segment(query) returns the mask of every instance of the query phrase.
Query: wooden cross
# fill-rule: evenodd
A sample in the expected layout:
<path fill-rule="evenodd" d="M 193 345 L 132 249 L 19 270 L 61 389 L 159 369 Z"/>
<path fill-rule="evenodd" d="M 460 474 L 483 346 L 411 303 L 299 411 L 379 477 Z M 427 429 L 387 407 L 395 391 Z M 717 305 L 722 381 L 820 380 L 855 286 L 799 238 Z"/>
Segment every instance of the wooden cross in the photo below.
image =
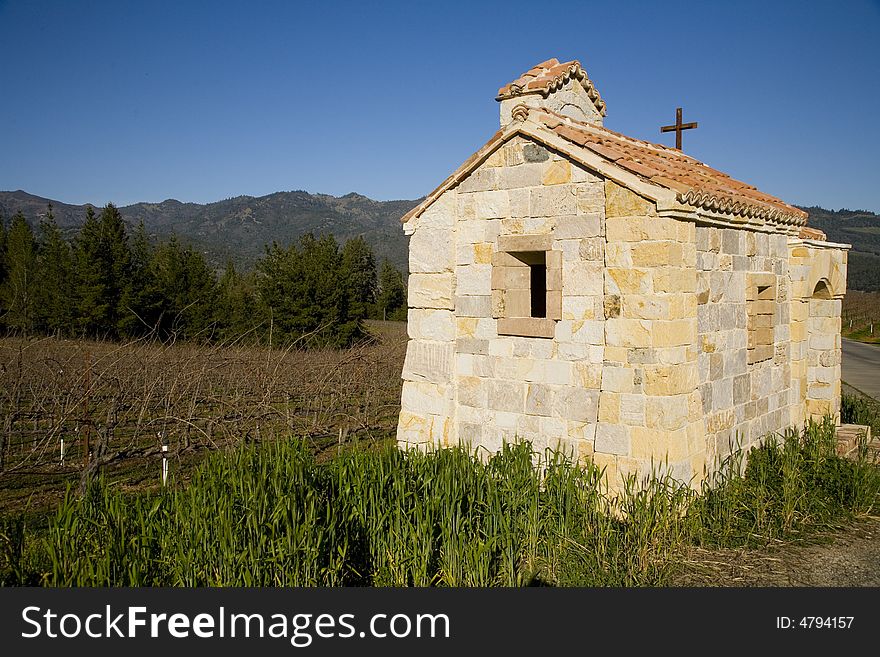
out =
<path fill-rule="evenodd" d="M 682 123 L 682 108 L 676 108 L 676 122 L 674 125 L 664 126 L 660 128 L 661 133 L 674 131 L 676 134 L 676 144 L 675 148 L 678 150 L 682 150 L 682 141 L 681 136 L 683 130 L 698 128 L 698 122 Z"/>

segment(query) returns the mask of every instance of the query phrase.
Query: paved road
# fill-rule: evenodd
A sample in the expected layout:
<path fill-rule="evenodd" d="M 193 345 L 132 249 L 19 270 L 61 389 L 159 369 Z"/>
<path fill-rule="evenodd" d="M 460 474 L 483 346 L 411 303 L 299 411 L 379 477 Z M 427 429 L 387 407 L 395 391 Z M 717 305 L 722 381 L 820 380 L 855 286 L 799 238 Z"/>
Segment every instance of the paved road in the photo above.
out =
<path fill-rule="evenodd" d="M 842 381 L 875 398 L 880 399 L 880 345 L 862 343 L 842 338 Z"/>

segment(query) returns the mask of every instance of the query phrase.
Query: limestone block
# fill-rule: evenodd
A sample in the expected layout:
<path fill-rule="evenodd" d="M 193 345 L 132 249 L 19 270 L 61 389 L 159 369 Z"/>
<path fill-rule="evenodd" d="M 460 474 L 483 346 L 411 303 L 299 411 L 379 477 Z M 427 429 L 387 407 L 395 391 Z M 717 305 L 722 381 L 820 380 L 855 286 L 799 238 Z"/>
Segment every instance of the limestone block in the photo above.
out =
<path fill-rule="evenodd" d="M 548 319 L 525 317 L 509 317 L 505 318 L 498 318 L 497 323 L 497 331 L 499 335 L 526 336 L 541 338 L 553 338 L 555 330 L 554 320 Z"/>
<path fill-rule="evenodd" d="M 727 409 L 732 408 L 734 404 L 734 377 L 728 377 L 712 382 L 713 411 L 721 411 Z"/>
<path fill-rule="evenodd" d="M 455 258 L 453 248 L 454 241 L 452 232 L 448 230 L 421 227 L 411 236 L 409 244 L 409 273 L 440 273 L 452 271 Z"/>
<path fill-rule="evenodd" d="M 398 421 L 397 438 L 398 444 L 405 449 L 425 442 L 430 439 L 430 422 L 423 414 L 410 412 L 405 410 L 401 410 Z"/>
<path fill-rule="evenodd" d="M 407 349 L 402 374 L 403 379 L 410 381 L 426 381 L 440 384 L 448 382 L 452 378 L 454 362 L 454 346 L 450 343 L 425 342 L 418 340 L 410 340 L 407 345 Z"/>
<path fill-rule="evenodd" d="M 625 347 L 650 347 L 652 344 L 651 340 L 652 322 L 647 320 L 641 320 L 621 318 L 606 319 L 605 326 L 605 341 L 607 345 Z"/>
<path fill-rule="evenodd" d="M 641 197 L 612 181 L 605 180 L 605 208 L 607 217 L 636 216 L 647 216 L 656 214 L 656 208 L 654 203 Z"/>
<path fill-rule="evenodd" d="M 631 432 L 631 453 L 634 458 L 642 459 L 649 462 L 653 460 L 654 464 L 658 465 L 666 461 L 673 462 L 687 458 L 688 454 L 687 433 L 686 429 L 682 428 L 670 431 L 659 431 L 653 428 L 632 427 Z"/>
<path fill-rule="evenodd" d="M 577 213 L 577 199 L 574 186 L 569 184 L 561 185 L 547 186 L 539 188 L 532 188 L 530 194 L 530 216 L 539 217 L 573 215 Z"/>
<path fill-rule="evenodd" d="M 629 428 L 619 425 L 601 422 L 597 424 L 595 442 L 595 452 L 600 453 L 620 455 L 626 455 L 630 453 L 630 439 Z"/>
<path fill-rule="evenodd" d="M 599 391 L 573 386 L 564 386 L 557 389 L 552 409 L 554 416 L 564 419 L 586 422 L 596 422 L 597 418 L 599 402 Z"/>
<path fill-rule="evenodd" d="M 502 189 L 517 189 L 541 186 L 544 167 L 543 163 L 527 163 L 521 165 L 504 169 L 501 174 Z"/>
<path fill-rule="evenodd" d="M 600 345 L 604 343 L 604 322 L 597 320 L 590 320 L 578 321 L 576 320 L 571 322 L 571 330 L 570 341 L 576 343 L 591 345 Z"/>
<path fill-rule="evenodd" d="M 631 245 L 627 243 L 608 242 L 605 246 L 605 263 L 607 267 L 612 268 L 629 269 L 633 267 L 631 251 Z"/>
<path fill-rule="evenodd" d="M 499 190 L 497 191 L 482 191 L 473 193 L 474 201 L 474 208 L 475 218 L 482 219 L 502 218 L 510 216 L 509 196 L 506 190 Z"/>
<path fill-rule="evenodd" d="M 455 342 L 455 347 L 458 352 L 472 354 L 488 354 L 488 349 L 489 341 L 477 339 L 470 337 L 458 337 Z"/>
<path fill-rule="evenodd" d="M 555 390 L 551 387 L 544 384 L 530 383 L 526 388 L 525 412 L 532 415 L 550 416 L 555 402 Z"/>
<path fill-rule="evenodd" d="M 451 415 L 454 410 L 449 387 L 427 382 L 406 381 L 403 387 L 401 399 L 401 409 L 414 413 L 441 415 Z"/>
<path fill-rule="evenodd" d="M 545 185 L 556 185 L 570 182 L 572 177 L 571 164 L 566 160 L 559 160 L 546 163 L 541 182 Z"/>
<path fill-rule="evenodd" d="M 722 230 L 722 252 L 727 254 L 736 255 L 745 255 L 744 236 L 744 230 L 726 228 Z"/>
<path fill-rule="evenodd" d="M 604 392 L 629 393 L 638 391 L 635 382 L 635 371 L 629 367 L 605 365 L 602 370 L 601 389 Z"/>
<path fill-rule="evenodd" d="M 483 379 L 476 377 L 456 377 L 456 383 L 457 401 L 468 406 L 479 408 L 487 408 L 488 402 L 488 379 Z"/>
<path fill-rule="evenodd" d="M 438 310 L 410 308 L 408 312 L 408 321 L 407 325 L 409 337 L 415 339 L 442 341 L 453 341 L 455 337 L 455 324 L 453 312 L 446 310 Z"/>
<path fill-rule="evenodd" d="M 672 219 L 643 216 L 615 216 L 607 220 L 606 233 L 609 241 L 632 242 L 637 242 L 653 240 L 667 240 L 671 237 L 677 237 L 677 221 Z"/>
<path fill-rule="evenodd" d="M 459 184 L 456 190 L 459 194 L 474 192 L 479 192 L 500 189 L 500 183 L 499 169 L 492 167 L 481 167 L 473 172 Z"/>
<path fill-rule="evenodd" d="M 492 269 L 492 265 L 488 264 L 481 264 L 477 265 L 466 265 L 456 266 L 455 270 L 456 280 L 456 294 L 462 296 L 470 296 L 491 295 Z"/>
<path fill-rule="evenodd" d="M 497 238 L 501 231 L 502 219 L 468 219 L 459 221 L 456 226 L 456 236 L 459 244 L 469 246 L 480 243 L 493 243 Z"/>
<path fill-rule="evenodd" d="M 663 293 L 692 293 L 696 292 L 697 279 L 697 272 L 695 268 L 689 268 L 671 267 L 660 267 L 653 272 L 653 291 Z"/>
<path fill-rule="evenodd" d="M 573 384 L 580 385 L 586 388 L 598 390 L 601 386 L 602 375 L 603 367 L 601 363 L 583 362 L 575 362 L 574 367 Z"/>
<path fill-rule="evenodd" d="M 515 413 L 523 413 L 525 409 L 525 384 L 517 382 L 497 380 L 494 380 L 489 383 L 488 390 L 488 406 L 490 409 Z"/>
<path fill-rule="evenodd" d="M 409 276 L 408 283 L 408 303 L 410 307 L 421 308 L 451 309 L 454 307 L 453 300 L 453 278 L 451 273 L 420 274 L 414 273 Z"/>
<path fill-rule="evenodd" d="M 451 190 L 446 192 L 436 199 L 432 205 L 421 214 L 420 221 L 420 226 L 424 228 L 452 229 L 457 216 L 458 204 L 457 191 Z"/>
<path fill-rule="evenodd" d="M 644 365 L 644 390 L 646 394 L 660 396 L 683 394 L 689 394 L 697 388 L 697 369 L 695 365 L 687 363 L 679 365 Z"/>
<path fill-rule="evenodd" d="M 656 347 L 679 346 L 684 345 L 695 344 L 697 336 L 697 322 L 692 319 L 682 319 L 680 320 L 670 320 L 666 321 L 662 320 L 654 321 L 651 326 L 651 332 L 653 344 Z"/>
<path fill-rule="evenodd" d="M 487 318 L 491 317 L 492 305 L 490 295 L 479 295 L 475 296 L 455 296 L 455 308 L 456 314 L 460 317 L 474 317 L 478 318 L 482 317 Z"/>
<path fill-rule="evenodd" d="M 568 261 L 562 263 L 562 273 L 563 291 L 566 295 L 581 296 L 602 295 L 604 286 L 603 267 L 602 263 L 590 261 Z"/>
<path fill-rule="evenodd" d="M 517 189 L 510 189 L 508 193 L 509 197 L 509 202 L 510 216 L 514 218 L 522 218 L 530 216 L 529 214 L 530 192 L 529 188 L 521 188 Z"/>
<path fill-rule="evenodd" d="M 564 361 L 551 360 L 543 361 L 544 366 L 543 379 L 546 383 L 562 385 L 570 385 L 572 382 L 572 364 Z"/>
<path fill-rule="evenodd" d="M 579 361 L 587 359 L 589 355 L 589 345 L 580 343 L 566 342 L 558 342 L 556 346 L 557 352 L 557 357 L 562 360 L 571 361 Z"/>
<path fill-rule="evenodd" d="M 575 296 L 565 292 L 562 297 L 562 320 L 582 321 L 595 319 L 595 297 L 589 296 Z"/>
<path fill-rule="evenodd" d="M 433 416 L 431 424 L 431 443 L 436 446 L 441 447 L 446 447 L 455 443 L 455 426 L 453 421 L 450 417 L 444 416 Z"/>
<path fill-rule="evenodd" d="M 532 252 L 549 251 L 553 240 L 549 234 L 532 234 L 530 235 L 503 235 L 498 238 L 498 249 L 502 252 Z"/>
<path fill-rule="evenodd" d="M 566 453 L 564 450 L 568 449 L 567 455 L 570 459 L 576 457 L 574 450 L 569 447 L 567 437 L 567 423 L 563 420 L 557 418 L 547 417 L 540 417 L 538 433 L 546 442 L 546 447 L 551 450 Z"/>
<path fill-rule="evenodd" d="M 664 241 L 645 241 L 633 244 L 631 251 L 633 265 L 637 267 L 654 267 L 668 265 L 679 265 L 681 260 L 681 245 L 676 242 Z"/>
<path fill-rule="evenodd" d="M 470 447 L 472 449 L 482 444 L 484 439 L 484 429 L 486 429 L 483 424 L 459 421 L 457 424 L 457 433 L 459 444 Z"/>
<path fill-rule="evenodd" d="M 606 269 L 605 284 L 605 289 L 606 293 L 615 294 L 648 294 L 651 290 L 651 275 L 648 270 L 640 269 L 610 267 Z"/>
<path fill-rule="evenodd" d="M 594 183 L 576 185 L 577 208 L 578 214 L 584 214 L 599 213 L 604 219 L 605 213 L 605 197 L 603 185 Z"/>
<path fill-rule="evenodd" d="M 687 395 L 674 395 L 669 397 L 647 397 L 645 401 L 646 409 L 645 413 L 648 429 L 659 429 L 671 431 L 684 427 L 688 421 L 689 408 Z"/>
<path fill-rule="evenodd" d="M 489 356 L 468 354 L 464 353 L 457 353 L 455 356 L 455 374 L 462 376 L 495 377 L 495 357 L 490 355 Z"/>
<path fill-rule="evenodd" d="M 595 238 L 601 236 L 601 216 L 597 213 L 586 214 L 558 217 L 557 226 L 553 234 L 554 238 L 559 240 L 568 239 Z"/>
<path fill-rule="evenodd" d="M 646 398 L 640 394 L 621 394 L 620 399 L 619 412 L 620 420 L 623 424 L 633 426 L 644 426 L 646 421 Z"/>
<path fill-rule="evenodd" d="M 622 301 L 621 316 L 625 318 L 636 319 L 667 319 L 669 316 L 669 303 L 664 297 L 652 296 L 633 295 L 624 295 Z"/>

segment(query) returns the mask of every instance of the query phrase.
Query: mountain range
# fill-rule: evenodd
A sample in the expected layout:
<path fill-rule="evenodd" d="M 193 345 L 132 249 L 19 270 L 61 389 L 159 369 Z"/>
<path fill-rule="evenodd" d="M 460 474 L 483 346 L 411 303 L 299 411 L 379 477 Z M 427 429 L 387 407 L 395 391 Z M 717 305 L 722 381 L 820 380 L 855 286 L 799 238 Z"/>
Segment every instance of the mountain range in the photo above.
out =
<path fill-rule="evenodd" d="M 407 272 L 407 239 L 400 226 L 400 218 L 421 200 L 376 201 L 354 192 L 340 197 L 300 191 L 275 192 L 262 197 L 238 196 L 207 204 L 186 203 L 171 199 L 156 203 L 138 203 L 119 208 L 125 220 L 133 227 L 142 221 L 148 233 L 156 237 L 166 237 L 173 234 L 202 251 L 210 263 L 219 269 L 230 259 L 240 268 L 249 269 L 272 241 L 285 245 L 308 232 L 333 234 L 341 244 L 355 236 L 363 236 L 372 247 L 379 261 L 385 256 L 402 271 Z M 849 286 L 854 289 L 880 290 L 880 215 L 864 210 L 841 209 L 836 211 L 814 206 L 801 208 L 809 213 L 808 225 L 823 230 L 829 241 L 854 245 L 849 259 Z M 50 202 L 58 224 L 66 234 L 73 235 L 84 220 L 87 206 L 68 204 L 19 191 L 0 193 L 0 214 L 8 219 L 19 210 L 36 226 Z"/>
<path fill-rule="evenodd" d="M 290 190 L 260 197 L 239 196 L 207 204 L 186 203 L 171 199 L 156 203 L 138 203 L 118 208 L 124 219 L 132 227 L 142 221 L 149 235 L 162 238 L 175 234 L 184 242 L 203 252 L 209 263 L 221 269 L 230 258 L 238 268 L 249 269 L 264 252 L 265 245 L 275 242 L 285 246 L 307 232 L 318 234 L 332 233 L 340 244 L 353 237 L 362 236 L 371 245 L 379 263 L 385 256 L 402 271 L 407 271 L 407 241 L 400 224 L 400 218 L 420 200 L 375 201 L 354 192 L 341 197 Z M 19 191 L 0 193 L 0 214 L 8 219 L 20 210 L 35 227 L 51 203 L 57 224 L 66 235 L 74 235 L 86 217 L 86 205 L 73 205 Z"/>

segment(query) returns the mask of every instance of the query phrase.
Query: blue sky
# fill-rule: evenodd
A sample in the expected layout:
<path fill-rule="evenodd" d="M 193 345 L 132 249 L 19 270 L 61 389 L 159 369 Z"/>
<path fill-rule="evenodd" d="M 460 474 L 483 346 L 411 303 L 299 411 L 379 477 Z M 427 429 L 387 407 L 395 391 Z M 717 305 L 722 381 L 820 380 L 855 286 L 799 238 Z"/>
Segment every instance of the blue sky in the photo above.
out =
<path fill-rule="evenodd" d="M 659 125 L 673 122 L 676 105 L 701 126 L 684 134 L 684 152 L 791 203 L 880 211 L 880 2 L 864 0 L 828 2 L 555 2 L 551 1 L 387 2 L 65 2 L 0 0 L 0 190 L 18 189 L 70 203 L 125 204 L 171 198 L 198 202 L 296 189 L 340 195 L 353 191 L 378 199 L 416 198 L 430 191 L 498 129 L 497 88 L 548 57 L 580 59 L 608 105 L 607 128 L 672 146 L 675 135 L 659 133 Z"/>

